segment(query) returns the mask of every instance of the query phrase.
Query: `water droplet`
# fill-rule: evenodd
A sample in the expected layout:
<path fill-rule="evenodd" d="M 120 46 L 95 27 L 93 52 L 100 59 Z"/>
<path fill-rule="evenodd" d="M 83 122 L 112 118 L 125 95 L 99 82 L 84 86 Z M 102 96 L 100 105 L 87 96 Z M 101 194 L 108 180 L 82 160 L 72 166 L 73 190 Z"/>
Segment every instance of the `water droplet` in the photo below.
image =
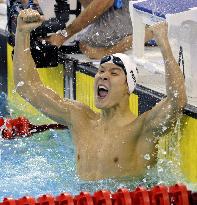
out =
<path fill-rule="evenodd" d="M 165 126 L 163 126 L 162 129 L 163 132 L 167 130 L 167 127 Z"/>
<path fill-rule="evenodd" d="M 17 87 L 23 86 L 24 85 L 24 81 L 20 81 L 17 85 Z"/>
<path fill-rule="evenodd" d="M 150 155 L 149 154 L 145 154 L 144 157 L 144 159 L 149 160 L 150 160 Z"/>
<path fill-rule="evenodd" d="M 29 51 L 30 49 L 31 48 L 27 48 L 23 51 Z"/>
<path fill-rule="evenodd" d="M 37 50 L 41 50 L 40 49 L 37 45 L 36 48 Z"/>
<path fill-rule="evenodd" d="M 145 183 L 147 181 L 145 177 L 142 181 Z"/>
<path fill-rule="evenodd" d="M 46 40 L 42 40 L 42 44 L 46 44 Z"/>
<path fill-rule="evenodd" d="M 163 172 L 163 168 L 159 167 L 158 170 L 158 172 Z"/>

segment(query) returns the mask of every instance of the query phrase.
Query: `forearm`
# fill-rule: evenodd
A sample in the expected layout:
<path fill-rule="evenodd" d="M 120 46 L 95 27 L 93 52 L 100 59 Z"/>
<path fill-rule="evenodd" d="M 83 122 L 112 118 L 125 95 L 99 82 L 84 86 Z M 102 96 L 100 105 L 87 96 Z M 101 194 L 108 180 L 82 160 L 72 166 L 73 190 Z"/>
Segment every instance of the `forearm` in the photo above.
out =
<path fill-rule="evenodd" d="M 32 104 L 36 108 L 50 118 L 56 121 L 65 125 L 65 121 L 67 124 L 70 122 L 69 104 L 62 98 L 49 88 L 45 87 L 41 81 L 33 60 L 30 49 L 30 34 L 28 33 L 16 32 L 16 39 L 14 57 L 14 67 L 13 65 L 14 73 L 14 79 L 16 90 L 20 95 L 22 97 Z M 21 82 L 23 82 L 22 86 L 16 86 Z M 64 115 L 60 113 L 64 113 Z"/>
<path fill-rule="evenodd" d="M 22 5 L 23 4 L 27 4 L 28 2 L 28 0 L 21 0 Z"/>
<path fill-rule="evenodd" d="M 28 4 L 29 2 L 29 0 L 21 0 L 21 3 L 24 4 Z M 38 4 L 38 0 L 33 0 L 33 3 Z"/>
<path fill-rule="evenodd" d="M 17 31 L 16 34 L 16 39 L 14 55 L 13 64 L 14 75 L 14 79 L 15 85 L 16 85 L 23 80 L 24 84 L 20 89 L 26 90 L 25 89 L 25 87 L 31 82 L 37 83 L 41 82 L 37 71 L 35 67 L 35 64 L 31 54 L 30 47 L 30 33 L 24 33 Z"/>
<path fill-rule="evenodd" d="M 183 108 L 185 105 L 187 101 L 186 93 L 185 88 L 185 83 L 184 78 L 179 66 L 174 58 L 168 39 L 164 40 L 160 47 L 161 47 L 161 51 L 163 56 L 165 66 L 166 82 L 166 88 L 167 98 L 178 108 Z"/>
<path fill-rule="evenodd" d="M 185 85 L 184 78 L 180 69 L 173 55 L 168 39 L 167 35 L 168 31 L 166 22 L 162 22 L 151 27 L 150 29 L 153 33 L 156 40 L 160 48 L 162 53 L 165 66 L 166 88 L 167 98 L 164 99 L 151 109 L 150 111 L 146 112 L 142 115 L 142 119 L 144 119 L 143 124 L 143 130 L 144 136 L 151 136 L 149 137 L 155 136 L 157 137 L 167 133 L 173 129 L 176 123 L 178 117 L 181 113 L 182 109 L 186 106 L 187 100 L 185 89 Z"/>
<path fill-rule="evenodd" d="M 70 37 L 77 33 L 83 29 L 85 28 L 92 23 L 106 11 L 112 6 L 114 1 L 112 0 L 106 0 L 101 2 L 101 0 L 93 0 L 81 13 L 67 28 L 66 30 L 67 30 L 69 37 Z"/>

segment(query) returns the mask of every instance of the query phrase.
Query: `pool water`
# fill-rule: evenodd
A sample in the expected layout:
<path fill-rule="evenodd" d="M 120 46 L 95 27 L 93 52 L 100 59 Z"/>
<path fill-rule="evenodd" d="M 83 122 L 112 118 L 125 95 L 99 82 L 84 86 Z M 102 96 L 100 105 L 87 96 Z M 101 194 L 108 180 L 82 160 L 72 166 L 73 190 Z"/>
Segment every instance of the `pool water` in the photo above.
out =
<path fill-rule="evenodd" d="M 35 134 L 32 138 L 9 140 L 1 140 L 1 153 L 0 176 L 0 200 L 6 196 L 10 196 L 17 198 L 26 195 L 36 196 L 40 194 L 48 193 L 57 194 L 63 191 L 70 192 L 74 194 L 78 191 L 76 186 L 77 184 L 78 178 L 75 172 L 74 150 L 69 131 L 60 131 L 56 132 L 50 131 L 43 134 Z"/>
<path fill-rule="evenodd" d="M 173 168 L 171 173 L 167 169 L 174 164 L 169 161 L 160 160 L 161 167 L 148 170 L 147 174 L 143 177 L 138 179 L 125 178 L 124 180 L 117 180 L 113 179 L 99 180 L 95 182 L 85 182 L 80 180 L 76 172 L 75 155 L 75 150 L 69 130 L 64 130 L 58 131 L 50 130 L 43 133 L 35 134 L 31 137 L 27 138 L 20 138 L 12 140 L 3 140 L 0 136 L 0 201 L 2 201 L 4 197 L 8 197 L 19 198 L 25 195 L 36 197 L 46 193 L 54 195 L 58 195 L 62 192 L 68 192 L 73 195 L 79 194 L 80 191 L 88 191 L 91 193 L 101 189 L 107 189 L 111 191 L 115 191 L 121 187 L 129 188 L 130 190 L 135 188 L 136 186 L 141 185 L 148 187 L 152 187 L 158 183 L 163 183 L 167 185 L 175 183 L 183 179 L 181 175 L 179 176 Z M 0 97 L 0 112 L 1 116 L 9 115 L 20 116 L 22 111 L 8 108 L 6 102 L 6 97 L 3 93 Z M 43 122 L 44 116 L 36 116 L 39 125 L 39 119 Z M 35 117 L 28 117 L 31 122 L 35 122 Z M 164 161 L 168 168 L 162 168 Z"/>
<path fill-rule="evenodd" d="M 22 138 L 11 140 L 0 140 L 1 153 L 0 176 L 0 202 L 5 197 L 9 197 L 18 198 L 27 195 L 36 197 L 42 194 L 51 193 L 49 194 L 57 195 L 63 192 L 68 192 L 74 195 L 78 194 L 81 191 L 88 191 L 92 193 L 100 189 L 107 189 L 113 191 L 117 190 L 120 187 L 125 187 L 134 189 L 137 185 L 141 184 L 150 186 L 154 184 L 151 179 L 141 178 L 135 181 L 130 179 L 129 180 L 125 179 L 122 181 L 112 179 L 102 180 L 95 182 L 85 182 L 79 179 L 76 172 L 76 169 L 74 153 L 74 147 L 69 130 L 65 130 L 61 131 L 48 131 L 44 133 L 36 134 L 29 138 Z"/>

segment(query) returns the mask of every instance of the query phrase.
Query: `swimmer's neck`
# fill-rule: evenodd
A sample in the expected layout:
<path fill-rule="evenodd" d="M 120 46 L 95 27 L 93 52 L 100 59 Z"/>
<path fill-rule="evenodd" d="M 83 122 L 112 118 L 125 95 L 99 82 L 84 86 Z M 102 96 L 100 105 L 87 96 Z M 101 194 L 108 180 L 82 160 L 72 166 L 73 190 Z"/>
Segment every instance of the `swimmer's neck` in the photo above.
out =
<path fill-rule="evenodd" d="M 131 116 L 132 113 L 131 113 L 129 105 L 129 99 L 125 100 L 123 100 L 119 103 L 115 105 L 112 107 L 104 109 L 101 110 L 101 121 L 108 122 L 114 120 L 118 121 L 116 120 L 124 118 L 127 116 Z"/>

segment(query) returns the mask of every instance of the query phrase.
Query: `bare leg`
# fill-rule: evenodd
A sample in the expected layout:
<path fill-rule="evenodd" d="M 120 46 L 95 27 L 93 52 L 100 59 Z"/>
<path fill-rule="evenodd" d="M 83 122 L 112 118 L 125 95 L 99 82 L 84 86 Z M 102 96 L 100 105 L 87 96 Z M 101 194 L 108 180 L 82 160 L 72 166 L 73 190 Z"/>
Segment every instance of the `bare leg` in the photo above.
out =
<path fill-rule="evenodd" d="M 126 36 L 128 37 L 123 38 L 120 42 L 113 46 L 104 48 L 102 47 L 92 47 L 90 46 L 86 43 L 81 42 L 80 44 L 80 48 L 82 52 L 90 58 L 93 59 L 101 59 L 103 56 L 112 54 L 114 53 L 123 52 L 131 48 L 132 46 L 132 36 Z"/>
<path fill-rule="evenodd" d="M 149 26 L 146 26 L 145 29 L 145 42 L 149 41 L 149 40 L 153 39 L 153 34 L 151 30 L 150 32 Z"/>
<path fill-rule="evenodd" d="M 101 47 L 92 47 L 87 44 L 88 43 L 81 42 L 80 45 L 80 50 L 86 55 L 90 58 L 93 59 L 101 59 L 103 56 L 113 54 L 113 53 L 124 52 L 132 48 L 132 36 L 130 35 L 131 36 L 127 36 L 120 41 L 120 42 L 115 45 L 111 47 L 105 47 L 107 48 Z M 152 32 L 148 29 L 146 27 L 145 36 L 145 42 L 152 39 L 153 37 L 153 36 Z"/>

